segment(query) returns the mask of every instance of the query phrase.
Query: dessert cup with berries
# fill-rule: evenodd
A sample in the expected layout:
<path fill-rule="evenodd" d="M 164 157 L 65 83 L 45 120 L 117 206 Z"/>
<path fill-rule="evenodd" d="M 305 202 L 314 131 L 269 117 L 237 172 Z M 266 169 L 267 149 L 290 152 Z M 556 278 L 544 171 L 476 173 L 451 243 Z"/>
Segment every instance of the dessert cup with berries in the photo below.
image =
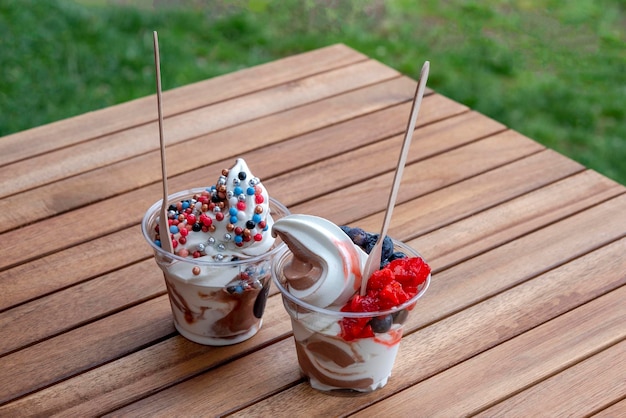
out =
<path fill-rule="evenodd" d="M 386 237 L 380 269 L 369 278 L 363 296 L 360 291 L 361 273 L 366 255 L 379 237 L 356 228 L 337 227 L 324 220 L 306 216 L 289 223 L 289 219 L 301 215 L 290 215 L 283 224 L 279 220 L 274 229 L 290 247 L 274 260 L 272 274 L 274 282 L 282 294 L 283 303 L 291 319 L 299 366 L 313 388 L 324 391 L 346 391 L 369 392 L 383 387 L 391 375 L 406 321 L 419 298 L 423 296 L 430 283 L 430 268 L 416 251 L 404 244 Z M 336 264 L 331 260 L 334 254 L 338 255 Z M 339 251 L 333 251 L 331 244 Z"/>

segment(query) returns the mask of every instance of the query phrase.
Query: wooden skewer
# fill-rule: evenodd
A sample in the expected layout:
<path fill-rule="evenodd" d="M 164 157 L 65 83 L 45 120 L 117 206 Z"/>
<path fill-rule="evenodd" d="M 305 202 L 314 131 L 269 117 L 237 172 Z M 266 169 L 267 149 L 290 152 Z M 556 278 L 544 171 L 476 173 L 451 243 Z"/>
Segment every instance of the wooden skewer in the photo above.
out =
<path fill-rule="evenodd" d="M 360 292 L 361 296 L 365 295 L 368 279 L 374 272 L 380 269 L 383 241 L 388 229 L 401 181 L 402 175 L 408 154 L 409 148 L 414 131 L 417 117 L 423 96 L 429 71 L 429 61 L 426 61 L 422 67 L 415 94 L 409 119 L 399 159 L 397 165 L 382 227 L 377 241 L 375 245 L 372 249 L 368 257 L 363 271 Z"/>
<path fill-rule="evenodd" d="M 162 94 L 160 68 L 160 62 L 158 40 L 158 36 L 156 31 L 153 32 L 154 50 L 154 55 L 156 74 L 157 101 L 161 159 L 162 181 L 162 186 L 163 198 L 159 218 L 159 231 L 161 246 L 167 252 L 173 253 L 173 246 L 170 236 L 167 210 L 168 206 L 168 196 L 167 177 L 164 134 L 162 108 Z"/>

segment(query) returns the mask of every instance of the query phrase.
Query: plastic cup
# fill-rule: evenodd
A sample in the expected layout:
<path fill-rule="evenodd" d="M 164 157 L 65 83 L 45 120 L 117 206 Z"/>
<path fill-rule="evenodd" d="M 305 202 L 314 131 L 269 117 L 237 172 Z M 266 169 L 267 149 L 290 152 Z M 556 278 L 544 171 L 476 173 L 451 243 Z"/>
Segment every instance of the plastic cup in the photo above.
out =
<path fill-rule="evenodd" d="M 175 327 L 183 337 L 200 344 L 215 346 L 231 345 L 247 340 L 259 332 L 271 282 L 271 266 L 273 258 L 287 247 L 277 236 L 275 243 L 268 252 L 260 255 L 235 261 L 216 261 L 212 259 L 188 258 L 169 253 L 154 243 L 153 233 L 161 206 L 161 199 L 148 209 L 141 224 L 144 237 L 153 250 L 156 262 L 163 272 L 173 316 Z M 270 198 L 270 215 L 276 220 L 289 214 L 288 209 L 275 199 Z M 174 202 L 182 201 L 202 192 L 204 187 L 180 192 L 169 196 L 167 201 Z"/>
<path fill-rule="evenodd" d="M 425 292 L 430 283 L 431 276 L 421 285 L 417 294 L 412 298 L 403 304 L 388 310 L 375 312 L 344 312 L 317 307 L 309 304 L 293 296 L 288 290 L 288 285 L 282 272 L 285 265 L 292 258 L 292 253 L 287 249 L 275 259 L 272 268 L 272 279 L 280 291 L 285 309 L 290 315 L 299 366 L 313 388 L 322 391 L 370 392 L 385 386 L 391 374 L 407 318 L 417 301 Z M 340 322 L 353 319 L 360 321 L 369 321 L 373 320 L 391 323 L 390 328 L 377 326 L 381 332 L 375 332 L 374 337 L 360 338 L 349 341 L 344 340 L 341 335 Z M 394 250 L 403 252 L 410 257 L 420 256 L 416 251 L 394 239 Z"/>

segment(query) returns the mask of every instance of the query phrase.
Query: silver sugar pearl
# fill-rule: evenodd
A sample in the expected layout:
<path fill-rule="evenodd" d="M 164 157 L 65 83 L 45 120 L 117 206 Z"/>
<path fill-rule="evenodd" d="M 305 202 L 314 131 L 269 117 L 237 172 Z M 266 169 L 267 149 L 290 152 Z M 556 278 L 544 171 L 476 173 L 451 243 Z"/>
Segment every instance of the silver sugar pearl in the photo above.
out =
<path fill-rule="evenodd" d="M 230 241 L 232 239 L 232 235 L 229 233 L 225 233 L 224 235 L 224 239 L 228 241 Z"/>
<path fill-rule="evenodd" d="M 235 186 L 239 186 L 240 184 L 240 180 L 237 178 L 233 178 L 233 185 Z"/>
<path fill-rule="evenodd" d="M 213 257 L 218 261 L 222 261 L 224 259 L 224 255 L 222 254 L 217 254 Z"/>
<path fill-rule="evenodd" d="M 239 194 L 241 195 L 237 195 L 239 196 L 237 197 L 239 201 L 241 201 L 245 202 L 246 200 L 246 195 L 244 194 Z"/>
<path fill-rule="evenodd" d="M 214 237 L 210 237 L 208 240 L 208 244 L 212 246 L 214 243 L 215 245 L 215 239 Z"/>
<path fill-rule="evenodd" d="M 229 199 L 233 197 L 234 196 L 234 192 L 229 190 L 228 192 L 227 190 L 227 198 Z"/>
<path fill-rule="evenodd" d="M 200 252 L 204 252 L 206 247 L 205 248 L 205 244 L 201 243 L 199 243 L 196 248 Z"/>
<path fill-rule="evenodd" d="M 217 248 L 219 249 L 217 250 L 223 251 L 226 249 L 225 245 L 223 243 L 219 243 L 221 244 L 218 244 Z"/>

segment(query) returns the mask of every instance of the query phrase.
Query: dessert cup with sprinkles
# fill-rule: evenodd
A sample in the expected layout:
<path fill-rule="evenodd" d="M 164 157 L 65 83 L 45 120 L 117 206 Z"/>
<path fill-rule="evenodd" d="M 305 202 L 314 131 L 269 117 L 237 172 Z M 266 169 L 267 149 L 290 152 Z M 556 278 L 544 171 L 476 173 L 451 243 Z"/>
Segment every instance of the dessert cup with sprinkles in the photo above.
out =
<path fill-rule="evenodd" d="M 176 329 L 186 338 L 200 344 L 218 346 L 234 344 L 247 340 L 256 334 L 262 325 L 262 318 L 271 282 L 271 264 L 273 257 L 280 253 L 284 246 L 280 239 L 272 239 L 270 244 L 261 246 L 258 251 L 247 254 L 223 256 L 220 250 L 225 245 L 209 237 L 207 241 L 193 245 L 196 254 L 190 254 L 190 250 L 179 250 L 172 254 L 161 248 L 158 238 L 158 218 L 162 201 L 157 201 L 146 213 L 142 222 L 142 233 L 154 252 L 156 262 L 163 272 Z M 171 195 L 168 199 L 171 209 L 181 202 L 193 202 L 207 190 L 202 188 L 185 191 Z M 286 207 L 270 197 L 268 208 L 271 219 L 275 220 L 289 213 Z M 178 237 L 177 244 L 181 239 L 181 233 L 171 235 Z M 189 237 L 193 234 L 192 230 L 185 236 Z M 234 242 L 231 236 L 228 241 Z M 271 236 L 269 232 L 263 235 Z M 231 235 L 236 236 L 233 230 Z"/>

